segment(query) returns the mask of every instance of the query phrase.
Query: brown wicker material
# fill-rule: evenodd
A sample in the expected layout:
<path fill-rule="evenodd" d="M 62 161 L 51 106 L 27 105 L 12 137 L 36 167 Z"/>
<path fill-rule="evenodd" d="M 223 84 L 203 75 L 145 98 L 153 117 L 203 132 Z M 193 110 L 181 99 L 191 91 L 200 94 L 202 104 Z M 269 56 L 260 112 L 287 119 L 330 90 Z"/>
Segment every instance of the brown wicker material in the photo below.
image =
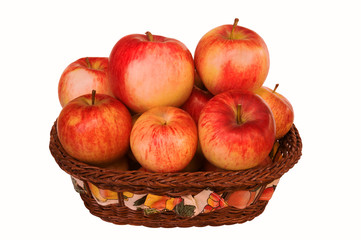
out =
<path fill-rule="evenodd" d="M 197 172 L 165 173 L 153 173 L 137 171 L 130 171 L 120 172 L 88 165 L 74 159 L 65 152 L 58 139 L 55 122 L 51 131 L 50 146 L 50 150 L 60 168 L 72 176 L 84 181 L 85 183 L 90 182 L 100 188 L 111 190 L 116 192 L 149 193 L 177 197 L 191 194 L 194 195 L 205 189 L 211 189 L 216 192 L 228 192 L 238 190 L 250 190 L 267 184 L 279 178 L 296 164 L 301 156 L 302 144 L 300 136 L 298 131 L 294 125 L 285 137 L 280 140 L 279 152 L 283 157 L 278 161 L 274 162 L 266 167 L 250 169 L 241 171 Z M 192 218 L 186 217 L 181 217 L 172 212 L 166 212 L 149 215 L 144 215 L 144 211 L 136 211 L 130 209 L 123 204 L 122 194 L 119 194 L 119 203 L 105 206 L 102 206 L 97 203 L 88 191 L 88 193 L 80 193 L 82 199 L 85 205 L 93 215 L 97 216 L 106 221 L 118 224 L 142 225 L 150 227 L 169 227 L 212 226 L 233 224 L 246 222 L 261 214 L 269 201 L 257 201 L 250 206 L 244 209 L 238 209 L 234 207 L 228 207 L 209 213 L 203 213 Z"/>

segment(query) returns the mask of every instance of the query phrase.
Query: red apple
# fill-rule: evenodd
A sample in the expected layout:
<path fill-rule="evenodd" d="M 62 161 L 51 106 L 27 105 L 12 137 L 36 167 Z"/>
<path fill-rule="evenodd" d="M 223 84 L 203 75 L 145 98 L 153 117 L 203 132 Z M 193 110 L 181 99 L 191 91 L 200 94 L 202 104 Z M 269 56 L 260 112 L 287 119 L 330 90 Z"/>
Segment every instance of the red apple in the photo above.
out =
<path fill-rule="evenodd" d="M 245 93 L 239 90 L 232 90 L 217 95 L 210 100 L 203 109 L 198 122 L 199 140 L 202 150 L 207 160 L 217 167 L 227 170 L 237 170 L 248 169 L 260 165 L 269 154 L 273 146 L 275 139 L 275 122 L 271 111 L 267 105 L 258 95 L 251 93 Z"/>
<path fill-rule="evenodd" d="M 137 161 L 146 169 L 152 172 L 176 172 L 185 168 L 191 161 L 197 149 L 197 128 L 193 120 L 189 114 L 180 108 L 172 107 L 157 107 L 149 110 L 142 114 L 135 123 L 131 132 L 130 139 L 130 144 L 132 152 Z"/>
<path fill-rule="evenodd" d="M 177 40 L 161 36 L 153 35 L 147 31 L 146 35 L 136 34 L 125 36 L 116 43 L 111 52 L 109 59 L 109 71 L 111 84 L 114 95 L 123 102 L 134 112 L 143 112 L 157 106 L 173 106 L 178 107 L 182 105 L 190 95 L 194 84 L 194 62 L 191 54 L 185 45 Z"/>
<path fill-rule="evenodd" d="M 272 111 L 275 120 L 276 126 L 276 139 L 282 138 L 291 128 L 293 124 L 294 118 L 294 113 L 293 108 L 290 102 L 282 95 L 276 92 L 277 87 L 278 89 L 278 83 L 272 91 L 270 88 L 263 86 L 255 91 L 255 93 L 262 97 L 262 98 L 268 105 Z"/>
<path fill-rule="evenodd" d="M 77 97 L 90 93 L 93 89 L 97 91 L 98 94 L 105 94 L 113 96 L 109 83 L 108 74 L 108 58 L 104 57 L 89 57 L 85 58 L 81 58 L 74 62 L 69 65 L 64 71 L 61 76 L 58 86 L 58 95 L 61 106 L 63 107 L 69 102 Z"/>
<path fill-rule="evenodd" d="M 215 166 L 208 161 L 205 161 L 203 166 L 203 170 L 206 171 L 225 171 L 225 170 Z M 258 167 L 265 167 L 269 166 L 272 162 L 272 160 L 268 155 L 264 160 L 259 163 L 260 164 L 256 166 Z"/>
<path fill-rule="evenodd" d="M 187 100 L 181 107 L 184 110 L 189 113 L 194 120 L 197 125 L 198 123 L 199 116 L 201 111 L 205 105 L 205 104 L 214 96 L 207 91 L 203 90 L 202 90 L 196 86 L 194 86 L 192 92 L 190 96 Z"/>
<path fill-rule="evenodd" d="M 225 25 L 214 28 L 203 36 L 196 47 L 194 58 L 196 69 L 206 88 L 214 95 L 230 90 L 235 89 L 247 90 L 252 91 L 262 86 L 268 74 L 270 62 L 269 61 L 269 55 L 267 47 L 263 39 L 258 34 L 251 30 L 237 25 L 239 19 L 236 19 L 233 25 Z"/>
<path fill-rule="evenodd" d="M 129 138 L 132 125 L 132 121 L 131 116 L 127 108 L 118 100 L 108 95 L 102 94 L 96 94 L 94 90 L 92 94 L 83 95 L 69 102 L 62 110 L 58 118 L 57 123 L 58 136 L 61 143 L 67 153 L 80 161 L 90 164 L 99 166 L 109 164 L 114 161 L 125 155 L 129 147 Z"/>

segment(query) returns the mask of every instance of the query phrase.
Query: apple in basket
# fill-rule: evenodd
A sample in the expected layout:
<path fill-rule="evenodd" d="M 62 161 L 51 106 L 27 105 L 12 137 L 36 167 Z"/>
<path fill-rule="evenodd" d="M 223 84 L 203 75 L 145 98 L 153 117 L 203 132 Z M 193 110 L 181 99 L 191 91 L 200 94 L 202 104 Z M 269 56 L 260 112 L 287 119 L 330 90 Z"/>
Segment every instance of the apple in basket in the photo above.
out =
<path fill-rule="evenodd" d="M 245 93 L 240 90 L 232 90 L 216 95 L 206 104 L 201 113 L 198 124 L 199 140 L 204 155 L 210 163 L 219 168 L 227 170 L 240 170 L 255 167 L 261 164 L 271 151 L 275 140 L 275 122 L 271 110 L 263 100 L 258 95 L 251 93 Z"/>
<path fill-rule="evenodd" d="M 148 32 L 145 34 L 134 34 L 123 37 L 114 46 L 109 57 L 109 72 L 112 89 L 115 97 L 119 99 L 134 112 L 143 112 L 157 106 L 173 106 L 178 107 L 182 105 L 190 95 L 194 84 L 194 64 L 192 55 L 185 45 L 178 40 L 152 34 Z"/>
<path fill-rule="evenodd" d="M 184 110 L 189 113 L 194 120 L 197 125 L 198 123 L 199 116 L 201 111 L 205 105 L 213 96 L 212 94 L 207 91 L 201 89 L 196 86 L 194 86 L 192 92 L 190 96 L 187 100 L 181 107 Z"/>
<path fill-rule="evenodd" d="M 268 74 L 270 61 L 267 47 L 264 41 L 258 34 L 251 30 L 237 25 L 239 20 L 236 18 L 233 25 L 222 25 L 211 30 L 202 37 L 198 43 L 195 52 L 194 59 L 196 69 L 206 88 L 214 95 L 229 90 L 235 89 L 250 90 L 254 90 L 262 86 Z"/>
<path fill-rule="evenodd" d="M 60 142 L 67 153 L 78 160 L 89 164 L 101 166 L 108 164 L 116 160 L 125 155 L 129 148 L 129 138 L 132 125 L 132 121 L 131 116 L 127 108 L 118 100 L 108 95 L 102 94 L 96 94 L 94 90 L 91 94 L 83 95 L 69 102 L 61 111 L 57 121 L 57 129 Z"/>
<path fill-rule="evenodd" d="M 276 84 L 273 90 L 267 87 L 263 86 L 255 91 L 255 93 L 262 97 L 262 98 L 268 105 L 272 111 L 275 120 L 276 128 L 276 139 L 282 138 L 291 128 L 293 124 L 294 118 L 294 113 L 293 108 L 290 102 L 282 95 L 275 90 L 280 86 Z"/>
<path fill-rule="evenodd" d="M 146 169 L 152 172 L 177 172 L 185 168 L 191 161 L 197 149 L 197 128 L 192 118 L 188 113 L 181 109 L 175 107 L 165 106 L 163 107 L 155 107 L 143 113 L 134 124 L 130 137 L 130 144 L 132 152 L 136 160 Z"/>
<path fill-rule="evenodd" d="M 67 66 L 60 78 L 58 86 L 58 95 L 61 106 L 63 107 L 70 101 L 82 95 L 90 93 L 93 89 L 97 91 L 98 94 L 105 94 L 113 96 L 111 90 L 109 83 L 108 74 L 108 57 L 87 57 L 85 58 L 81 58 Z"/>

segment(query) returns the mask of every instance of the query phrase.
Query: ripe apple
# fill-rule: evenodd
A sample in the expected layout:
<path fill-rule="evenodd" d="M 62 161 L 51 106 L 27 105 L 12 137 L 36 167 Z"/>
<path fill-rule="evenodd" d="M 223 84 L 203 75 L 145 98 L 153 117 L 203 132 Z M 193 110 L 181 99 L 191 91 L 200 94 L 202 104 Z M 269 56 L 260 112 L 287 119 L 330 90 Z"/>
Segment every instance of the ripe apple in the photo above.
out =
<path fill-rule="evenodd" d="M 109 59 L 109 70 L 111 86 L 115 97 L 119 99 L 134 112 L 143 112 L 157 106 L 173 106 L 178 107 L 182 105 L 190 95 L 194 84 L 194 62 L 191 54 L 185 45 L 177 40 L 161 36 L 153 35 L 148 31 L 146 35 L 138 34 L 134 34 L 123 37 L 116 43 L 111 52 Z"/>
<path fill-rule="evenodd" d="M 276 139 L 282 138 L 291 128 L 293 124 L 294 118 L 294 113 L 293 108 L 291 104 L 283 95 L 279 94 L 276 90 L 280 84 L 276 84 L 273 90 L 267 87 L 263 86 L 255 91 L 255 93 L 262 97 L 263 100 L 267 103 L 271 110 L 273 114 L 275 120 L 276 128 Z"/>
<path fill-rule="evenodd" d="M 227 170 L 237 170 L 248 169 L 260 165 L 269 154 L 273 146 L 275 139 L 275 122 L 271 111 L 265 102 L 258 95 L 251 93 L 245 93 L 240 90 L 232 90 L 216 95 L 206 104 L 201 113 L 198 124 L 199 140 L 202 150 L 207 160 L 217 167 Z"/>
<path fill-rule="evenodd" d="M 187 100 L 181 107 L 184 110 L 189 113 L 197 125 L 198 123 L 199 116 L 201 111 L 205 105 L 205 104 L 214 96 L 207 91 L 203 90 L 202 90 L 196 86 L 194 86 L 191 94 Z"/>
<path fill-rule="evenodd" d="M 131 116 L 127 108 L 118 100 L 108 95 L 102 94 L 96 94 L 94 90 L 92 94 L 83 95 L 69 102 L 62 110 L 58 118 L 57 123 L 58 136 L 61 143 L 67 153 L 78 160 L 89 164 L 101 166 L 106 165 L 125 155 L 129 147 L 129 138 L 132 125 L 132 121 Z"/>
<path fill-rule="evenodd" d="M 59 81 L 58 88 L 58 95 L 61 106 L 63 107 L 70 101 L 82 95 L 90 93 L 93 89 L 97 91 L 98 94 L 105 94 L 113 96 L 109 83 L 108 74 L 108 57 L 87 57 L 85 58 L 81 58 L 74 62 L 69 65 L 63 72 Z"/>
<path fill-rule="evenodd" d="M 134 124 L 130 137 L 130 144 L 132 152 L 137 161 L 146 169 L 152 172 L 176 172 L 185 168 L 191 161 L 197 149 L 197 128 L 191 116 L 183 110 L 175 107 L 166 106 L 164 107 L 155 107 L 143 113 Z"/>
<path fill-rule="evenodd" d="M 225 171 L 225 170 L 215 166 L 208 161 L 205 161 L 203 166 L 203 170 L 206 171 Z M 272 163 L 272 160 L 268 155 L 264 160 L 259 163 L 260 164 L 256 166 L 258 167 L 266 167 Z"/>
<path fill-rule="evenodd" d="M 262 86 L 268 74 L 270 62 L 269 61 L 269 55 L 267 47 L 263 39 L 258 34 L 251 30 L 237 25 L 239 19 L 235 19 L 234 25 L 225 25 L 214 28 L 204 35 L 199 42 L 196 48 L 194 58 L 196 69 L 206 88 L 214 95 L 230 90 L 235 89 L 247 90 L 252 91 Z"/>

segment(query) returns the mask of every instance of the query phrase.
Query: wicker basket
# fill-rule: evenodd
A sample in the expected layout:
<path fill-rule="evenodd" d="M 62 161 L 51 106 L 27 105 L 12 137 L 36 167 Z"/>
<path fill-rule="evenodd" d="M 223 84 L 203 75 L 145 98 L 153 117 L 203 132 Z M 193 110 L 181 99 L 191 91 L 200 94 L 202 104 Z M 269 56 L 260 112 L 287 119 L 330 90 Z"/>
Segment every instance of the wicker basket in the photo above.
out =
<path fill-rule="evenodd" d="M 279 178 L 296 164 L 301 157 L 302 143 L 298 131 L 294 125 L 288 133 L 279 142 L 278 154 L 283 156 L 266 167 L 237 171 L 205 172 L 159 173 L 154 173 L 135 171 L 120 172 L 88 165 L 78 161 L 67 154 L 61 145 L 57 136 L 56 121 L 51 129 L 50 144 L 50 151 L 60 168 L 72 176 L 84 182 L 88 191 L 79 192 L 81 197 L 90 213 L 106 221 L 119 224 L 141 225 L 151 227 L 172 227 L 211 226 L 226 225 L 245 222 L 251 220 L 263 212 L 268 202 L 263 200 L 257 200 L 243 210 L 230 206 L 208 213 L 202 213 L 193 217 L 183 217 L 171 212 L 164 212 L 155 214 L 145 215 L 143 211 L 129 209 L 124 203 L 122 192 L 130 192 L 138 194 L 150 193 L 177 197 L 187 195 L 194 195 L 205 189 L 211 189 L 215 192 L 219 192 L 255 189 L 270 183 Z M 100 188 L 118 192 L 118 203 L 105 206 L 98 204 L 90 192 L 88 182 Z"/>

